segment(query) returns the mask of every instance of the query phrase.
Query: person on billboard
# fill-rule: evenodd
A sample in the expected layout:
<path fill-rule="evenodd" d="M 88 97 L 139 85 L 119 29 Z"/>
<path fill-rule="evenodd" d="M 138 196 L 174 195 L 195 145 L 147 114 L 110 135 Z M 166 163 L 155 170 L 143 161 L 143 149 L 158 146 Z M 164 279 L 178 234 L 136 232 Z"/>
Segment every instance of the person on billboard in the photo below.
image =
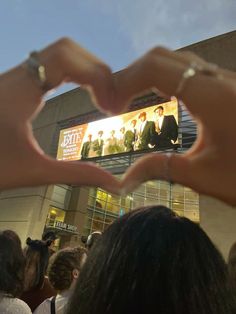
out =
<path fill-rule="evenodd" d="M 103 137 L 103 132 L 101 129 L 98 133 L 98 136 L 96 140 L 94 140 L 93 145 L 93 150 L 98 157 L 102 156 L 103 151 L 104 141 L 102 137 Z"/>
<path fill-rule="evenodd" d="M 154 112 L 155 116 L 155 121 L 154 119 L 156 134 L 157 132 L 155 147 L 159 148 L 162 147 L 171 147 L 178 137 L 178 126 L 175 118 L 174 115 L 164 115 L 164 108 L 163 106 L 159 106 L 155 108 Z"/>
<path fill-rule="evenodd" d="M 104 149 L 104 155 L 107 155 L 119 153 L 119 149 L 118 140 L 116 136 L 115 135 L 115 130 L 113 130 L 110 132 L 110 136 L 106 141 L 106 143 Z"/>
<path fill-rule="evenodd" d="M 155 125 L 153 121 L 147 121 L 146 118 L 146 112 L 141 112 L 138 118 L 139 118 L 141 122 L 139 128 L 138 139 L 137 144 L 138 150 L 143 150 L 152 148 L 155 146 L 153 146 L 155 139 L 156 132 L 155 131 Z"/>
<path fill-rule="evenodd" d="M 88 141 L 84 142 L 83 147 L 82 145 L 81 155 L 81 159 L 85 159 L 89 157 L 89 153 L 91 148 L 92 148 L 92 134 L 89 134 L 88 137 Z"/>
<path fill-rule="evenodd" d="M 121 127 L 120 130 L 120 132 L 118 142 L 118 149 L 120 153 L 125 152 L 125 147 L 124 143 L 125 139 L 125 127 Z"/>
<path fill-rule="evenodd" d="M 130 129 L 125 132 L 124 143 L 126 153 L 127 152 L 135 151 L 134 150 L 135 142 L 137 139 L 137 131 L 136 126 L 137 120 L 133 119 L 130 123 L 131 125 Z"/>

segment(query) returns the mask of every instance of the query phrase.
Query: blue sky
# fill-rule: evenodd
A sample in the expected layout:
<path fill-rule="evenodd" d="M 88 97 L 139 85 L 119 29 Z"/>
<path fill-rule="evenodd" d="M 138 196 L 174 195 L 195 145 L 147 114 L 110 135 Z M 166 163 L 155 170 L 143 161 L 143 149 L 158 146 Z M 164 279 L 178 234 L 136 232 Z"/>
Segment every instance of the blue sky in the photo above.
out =
<path fill-rule="evenodd" d="M 120 70 L 153 46 L 162 45 L 175 49 L 236 29 L 236 0 L 200 0 L 196 1 L 190 0 L 95 0 L 1 0 L 0 5 L 0 18 L 1 22 L 0 37 L 1 41 L 0 58 L 0 73 L 22 61 L 27 55 L 29 51 L 42 48 L 49 43 L 63 36 L 68 36 L 79 42 L 83 46 L 98 56 L 111 66 L 114 71 Z M 66 89 L 59 89 L 59 93 Z"/>

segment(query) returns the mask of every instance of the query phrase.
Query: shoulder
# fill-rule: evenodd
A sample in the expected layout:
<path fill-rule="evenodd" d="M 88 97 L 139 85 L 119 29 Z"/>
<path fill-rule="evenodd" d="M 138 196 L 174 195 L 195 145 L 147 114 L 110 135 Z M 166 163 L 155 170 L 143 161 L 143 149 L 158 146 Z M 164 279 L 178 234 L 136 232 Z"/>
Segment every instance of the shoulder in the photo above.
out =
<path fill-rule="evenodd" d="M 155 125 L 154 121 L 147 121 L 147 125 L 150 127 L 155 127 Z"/>
<path fill-rule="evenodd" d="M 11 313 L 20 314 L 28 314 L 32 313 L 28 305 L 23 301 L 17 298 L 2 297 L 0 304 L 0 313 L 11 314 Z"/>
<path fill-rule="evenodd" d="M 165 114 L 164 119 L 168 119 L 171 120 L 175 119 L 174 115 L 166 115 Z"/>
<path fill-rule="evenodd" d="M 34 314 L 43 314 L 50 313 L 51 307 L 51 299 L 53 298 L 49 298 L 45 300 L 35 309 Z"/>

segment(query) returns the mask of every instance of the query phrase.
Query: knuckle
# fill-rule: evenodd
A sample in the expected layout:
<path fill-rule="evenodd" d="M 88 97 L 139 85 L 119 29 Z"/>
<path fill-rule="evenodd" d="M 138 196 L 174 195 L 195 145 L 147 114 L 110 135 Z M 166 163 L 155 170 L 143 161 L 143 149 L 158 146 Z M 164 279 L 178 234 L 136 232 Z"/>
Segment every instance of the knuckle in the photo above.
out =
<path fill-rule="evenodd" d="M 161 55 L 166 52 L 166 49 L 162 47 L 158 46 L 157 46 L 153 48 L 148 52 L 151 54 L 156 55 L 154 56 Z"/>
<path fill-rule="evenodd" d="M 74 44 L 74 41 L 68 37 L 63 37 L 59 39 L 56 44 L 57 44 L 59 48 L 61 48 L 59 47 L 65 48 L 69 47 Z"/>
<path fill-rule="evenodd" d="M 100 62 L 95 65 L 94 72 L 101 77 L 105 78 L 110 77 L 112 72 L 111 71 L 110 67 L 107 65 L 101 62 Z"/>

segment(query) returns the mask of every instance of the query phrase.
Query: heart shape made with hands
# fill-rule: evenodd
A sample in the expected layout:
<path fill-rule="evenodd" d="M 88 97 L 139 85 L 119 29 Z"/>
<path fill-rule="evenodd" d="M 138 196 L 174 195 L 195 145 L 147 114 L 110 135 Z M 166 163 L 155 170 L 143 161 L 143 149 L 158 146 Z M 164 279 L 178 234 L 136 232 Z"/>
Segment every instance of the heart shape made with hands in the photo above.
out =
<path fill-rule="evenodd" d="M 19 66 L 1 76 L 0 85 L 0 140 L 1 144 L 0 183 L 1 189 L 59 183 L 100 187 L 112 193 L 122 194 L 130 192 L 143 182 L 154 179 L 170 180 L 189 187 L 198 192 L 214 196 L 231 204 L 236 204 L 236 198 L 234 188 L 236 168 L 236 153 L 227 146 L 230 141 L 219 141 L 219 138 L 229 138 L 233 133 L 230 127 L 235 124 L 236 109 L 232 101 L 235 91 L 230 89 L 232 80 L 236 78 L 225 70 L 217 70 L 224 80 L 207 75 L 195 75 L 193 80 L 188 80 L 188 84 L 181 96 L 192 116 L 197 118 L 198 132 L 196 141 L 190 150 L 183 154 L 172 154 L 170 159 L 169 154 L 151 153 L 141 158 L 128 169 L 120 181 L 110 173 L 89 162 L 78 162 L 58 161 L 48 156 L 42 151 L 34 137 L 31 124 L 43 106 L 42 98 L 43 93 L 24 67 Z M 55 43 L 41 51 L 40 56 L 47 71 L 47 78 L 51 86 L 55 88 L 62 83 L 70 81 L 85 86 L 89 86 L 97 107 L 102 111 L 111 113 L 115 115 L 125 111 L 128 103 L 134 98 L 155 87 L 169 97 L 174 94 L 184 73 L 194 59 L 205 66 L 206 62 L 195 56 L 173 52 L 163 48 L 155 48 L 125 69 L 113 75 L 110 69 L 99 60 L 76 44 L 68 40 Z M 212 115 L 213 105 L 217 112 L 221 112 L 222 103 L 228 103 L 228 109 L 232 114 L 227 118 L 232 120 L 225 128 L 221 128 L 219 137 L 219 121 L 222 122 L 222 116 Z M 225 158 L 224 151 L 231 151 L 227 156 L 227 163 L 222 168 L 222 162 Z M 222 181 L 229 184 L 222 186 Z M 225 88 L 228 79 L 230 84 Z"/>

